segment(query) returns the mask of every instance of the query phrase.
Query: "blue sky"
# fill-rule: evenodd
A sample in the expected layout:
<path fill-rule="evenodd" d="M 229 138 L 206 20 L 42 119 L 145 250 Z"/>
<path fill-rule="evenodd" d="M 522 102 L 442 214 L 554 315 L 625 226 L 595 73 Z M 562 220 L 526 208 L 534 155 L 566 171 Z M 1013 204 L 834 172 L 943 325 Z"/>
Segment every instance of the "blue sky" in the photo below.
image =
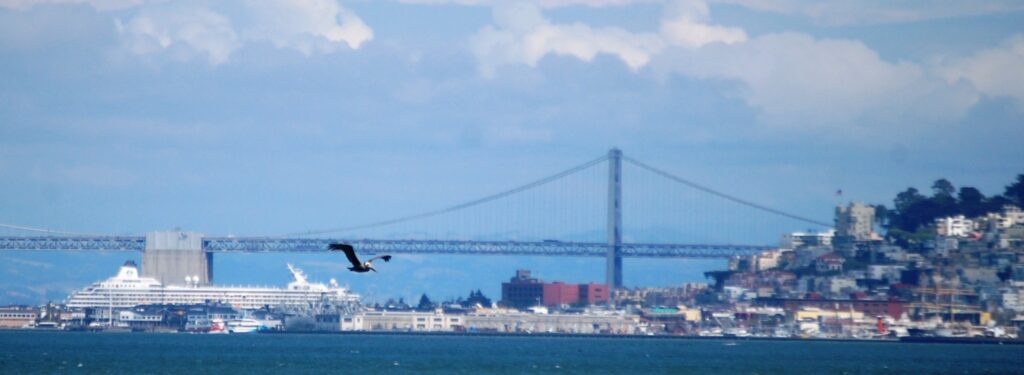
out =
<path fill-rule="evenodd" d="M 83 232 L 135 234 L 178 227 L 215 235 L 266 235 L 354 225 L 435 209 L 507 189 L 592 159 L 616 145 L 631 157 L 746 199 L 828 221 L 841 188 L 845 199 L 885 204 L 908 185 L 926 189 L 939 177 L 995 194 L 1024 168 L 1024 3 L 1017 1 L 862 1 L 740 0 L 702 1 L 554 0 L 529 2 L 454 0 L 360 1 L 278 1 L 0 0 L 0 223 Z M 334 259 L 309 254 L 218 257 L 217 281 L 233 283 L 283 283 L 287 278 L 282 262 L 294 261 L 322 279 L 336 277 L 370 296 L 412 296 L 425 291 L 456 297 L 478 287 L 492 295 L 516 267 L 534 268 L 546 279 L 580 282 L 603 279 L 597 259 L 413 258 L 376 279 L 355 278 L 328 264 Z M 0 302 L 48 299 L 112 273 L 128 253 L 79 258 L 65 254 L 4 253 Z M 627 285 L 666 285 L 700 280 L 700 271 L 721 262 L 639 260 L 627 265 Z M 675 223 L 634 219 L 637 240 L 649 233 L 681 232 Z M 439 223 L 430 231 L 458 232 Z M 579 178 L 601 180 L 599 171 Z"/>

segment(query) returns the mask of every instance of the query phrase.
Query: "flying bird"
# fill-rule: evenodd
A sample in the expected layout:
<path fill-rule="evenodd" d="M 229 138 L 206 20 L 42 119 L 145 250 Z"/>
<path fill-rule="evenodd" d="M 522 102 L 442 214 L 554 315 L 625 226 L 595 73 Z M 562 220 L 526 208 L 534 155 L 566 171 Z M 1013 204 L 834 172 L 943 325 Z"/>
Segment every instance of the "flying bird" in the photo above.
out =
<path fill-rule="evenodd" d="M 372 271 L 377 272 L 372 263 L 377 259 L 382 259 L 386 262 L 389 262 L 392 257 L 391 255 L 382 255 L 371 258 L 365 262 L 361 262 L 358 258 L 353 247 L 348 244 L 334 243 L 329 245 L 329 249 L 332 251 L 343 251 L 348 259 L 352 264 L 354 266 L 347 268 L 351 271 L 361 273 Z"/>

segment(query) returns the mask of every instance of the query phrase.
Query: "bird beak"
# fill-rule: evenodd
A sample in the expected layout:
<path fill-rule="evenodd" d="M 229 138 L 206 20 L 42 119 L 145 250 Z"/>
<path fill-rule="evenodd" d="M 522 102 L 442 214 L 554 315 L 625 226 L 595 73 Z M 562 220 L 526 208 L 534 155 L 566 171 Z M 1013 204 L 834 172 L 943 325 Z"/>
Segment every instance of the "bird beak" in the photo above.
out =
<path fill-rule="evenodd" d="M 374 272 L 378 272 L 374 269 L 376 268 L 370 267 L 369 269 Z"/>

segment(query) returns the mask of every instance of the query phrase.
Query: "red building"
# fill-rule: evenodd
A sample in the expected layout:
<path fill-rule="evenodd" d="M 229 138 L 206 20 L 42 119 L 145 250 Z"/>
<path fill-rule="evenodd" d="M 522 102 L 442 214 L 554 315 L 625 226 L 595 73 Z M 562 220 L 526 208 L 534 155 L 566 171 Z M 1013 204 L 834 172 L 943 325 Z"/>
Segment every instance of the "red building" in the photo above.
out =
<path fill-rule="evenodd" d="M 555 282 L 551 283 L 543 283 L 543 304 L 546 306 L 555 306 L 564 304 L 569 305 L 577 303 L 580 300 L 579 295 L 580 287 L 576 284 L 566 284 L 563 282 Z"/>
<path fill-rule="evenodd" d="M 610 300 L 609 290 L 605 284 L 569 284 L 562 282 L 545 283 L 531 276 L 529 270 L 517 270 L 516 275 L 507 282 L 502 284 L 502 304 L 509 307 L 524 308 L 540 305 L 550 306 L 584 304 L 588 305 L 605 303 Z"/>
<path fill-rule="evenodd" d="M 605 284 L 600 284 L 591 283 L 587 284 L 579 284 L 579 301 L 584 302 L 589 305 L 602 304 L 610 301 L 610 291 Z"/>

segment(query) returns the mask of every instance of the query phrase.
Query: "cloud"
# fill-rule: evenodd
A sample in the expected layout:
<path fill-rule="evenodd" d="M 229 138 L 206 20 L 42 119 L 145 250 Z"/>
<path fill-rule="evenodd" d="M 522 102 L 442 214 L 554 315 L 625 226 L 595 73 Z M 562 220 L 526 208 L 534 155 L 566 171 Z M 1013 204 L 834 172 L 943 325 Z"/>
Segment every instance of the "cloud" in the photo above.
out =
<path fill-rule="evenodd" d="M 546 20 L 536 6 L 521 3 L 517 4 L 497 6 L 494 11 L 495 26 L 488 25 L 471 38 L 470 46 L 479 63 L 479 70 L 483 76 L 493 76 L 497 67 L 509 64 L 524 64 L 533 67 L 547 54 L 569 55 L 585 61 L 591 61 L 599 52 L 617 56 L 632 69 L 638 69 L 647 63 L 652 52 L 663 48 L 662 41 L 654 35 L 632 34 L 620 28 L 609 28 L 595 29 L 581 23 L 566 25 L 555 25 Z"/>
<path fill-rule="evenodd" d="M 954 59 L 940 63 L 939 71 L 952 85 L 962 81 L 970 83 L 973 87 L 983 94 L 995 97 L 1009 97 L 1014 99 L 1020 108 L 1024 108 L 1024 35 L 1018 34 L 1013 36 L 997 47 L 983 50 L 968 57 Z"/>
<path fill-rule="evenodd" d="M 667 16 L 662 22 L 661 29 L 662 36 L 670 43 L 677 46 L 695 48 L 708 44 L 719 42 L 729 44 L 741 42 L 747 39 L 747 35 L 742 29 L 709 25 L 705 24 L 710 19 L 710 12 L 706 3 L 702 1 L 677 1 L 668 7 L 666 12 Z"/>
<path fill-rule="evenodd" d="M 337 2 L 331 0 L 261 1 L 247 1 L 246 5 L 253 16 L 253 22 L 246 26 L 245 37 L 252 40 L 268 41 L 278 48 L 293 48 L 307 55 L 315 51 L 332 52 L 336 45 L 343 43 L 353 50 L 358 49 L 373 38 L 373 31 L 354 13 L 340 6 Z"/>
<path fill-rule="evenodd" d="M 783 33 L 766 35 L 741 43 L 709 46 L 698 50 L 676 49 L 661 56 L 656 64 L 661 73 L 669 72 L 699 79 L 728 81 L 738 83 L 733 93 L 759 112 L 763 122 L 776 127 L 831 127 L 838 124 L 864 127 L 891 123 L 898 120 L 928 120 L 942 122 L 952 121 L 962 116 L 978 99 L 975 92 L 961 85 L 950 85 L 919 65 L 903 61 L 889 62 L 882 59 L 877 53 L 858 41 L 831 39 L 816 39 L 805 34 Z"/>
<path fill-rule="evenodd" d="M 213 65 L 225 64 L 235 52 L 247 45 L 257 43 L 268 43 L 277 48 L 297 50 L 305 55 L 335 52 L 342 44 L 355 51 L 374 38 L 373 30 L 355 13 L 343 7 L 336 0 L 267 0 L 263 1 L 243 0 L 210 3 L 194 1 L 168 2 L 161 1 L 123 0 L 112 1 L 60 0 L 36 1 L 0 0 L 0 6 L 18 10 L 26 10 L 36 5 L 53 4 L 86 4 L 105 14 L 116 14 L 118 18 L 113 20 L 126 52 L 141 56 L 155 56 L 166 55 L 184 61 L 201 58 Z"/>
<path fill-rule="evenodd" d="M 228 18 L 210 10 L 196 6 L 178 6 L 149 8 L 143 9 L 136 15 L 126 22 L 116 21 L 117 30 L 122 36 L 126 48 L 133 53 L 139 55 L 155 54 L 167 50 L 173 50 L 179 58 L 187 60 L 196 55 L 205 55 L 210 63 L 214 65 L 225 63 L 233 51 L 239 48 L 241 43 Z"/>
<path fill-rule="evenodd" d="M 740 29 L 707 25 L 702 22 L 708 18 L 709 11 L 705 3 L 697 1 L 679 1 L 669 8 L 668 16 L 662 22 L 661 33 L 634 33 L 618 27 L 594 28 L 582 23 L 555 24 L 546 19 L 538 6 L 524 3 L 495 6 L 493 14 L 495 25 L 487 25 L 471 38 L 470 47 L 478 60 L 480 73 L 485 76 L 493 76 L 497 68 L 503 65 L 524 64 L 533 67 L 548 54 L 571 56 L 584 61 L 591 61 L 598 54 L 606 54 L 618 57 L 634 72 L 648 64 L 652 55 L 659 53 L 669 45 L 693 48 L 713 43 L 735 43 L 746 39 L 745 33 Z"/>
<path fill-rule="evenodd" d="M 548 54 L 568 56 L 589 62 L 598 54 L 614 55 L 634 72 L 651 65 L 659 76 L 675 75 L 704 81 L 721 82 L 726 94 L 740 99 L 756 112 L 760 122 L 772 129 L 827 130 L 838 136 L 877 134 L 879 129 L 899 123 L 901 129 L 919 129 L 918 124 L 951 124 L 964 117 L 979 99 L 979 91 L 999 95 L 1022 96 L 1018 79 L 998 79 L 985 74 L 1020 65 L 1020 55 L 1012 42 L 999 49 L 980 53 L 971 60 L 959 61 L 960 70 L 946 70 L 945 76 L 936 74 L 934 67 L 906 61 L 887 61 L 864 43 L 854 40 L 819 38 L 799 33 L 781 33 L 762 35 L 751 39 L 743 29 L 712 24 L 708 4 L 698 0 L 672 2 L 666 5 L 658 33 L 631 32 L 617 27 L 596 28 L 582 23 L 556 24 L 545 18 L 538 5 L 520 4 L 496 6 L 493 13 L 494 25 L 485 27 L 472 37 L 470 45 L 478 61 L 479 72 L 486 77 L 493 76 L 499 66 L 521 64 L 534 67 Z M 972 82 L 978 89 L 973 88 L 960 80 Z M 759 5 L 768 9 L 772 3 Z"/>
<path fill-rule="evenodd" d="M 84 4 L 87 4 L 98 10 L 117 10 L 129 8 L 144 4 L 148 0 L 0 0 L 0 7 L 22 10 L 31 8 L 38 5 Z"/>
<path fill-rule="evenodd" d="M 531 3 L 544 8 L 553 8 L 573 6 L 607 7 L 610 6 L 623 6 L 641 3 L 657 3 L 665 1 L 663 0 L 539 0 Z M 452 5 L 475 6 L 492 6 L 511 3 L 509 1 L 495 0 L 399 0 L 400 3 L 430 5 Z"/>
<path fill-rule="evenodd" d="M 712 0 L 721 3 L 735 4 L 759 11 L 807 17 L 820 24 L 838 26 L 856 24 L 873 24 L 911 22 L 934 19 L 976 16 L 1019 11 L 1024 10 L 1024 3 L 1014 0 L 943 1 L 921 0 L 900 1 L 878 0 L 842 0 L 834 1 L 794 0 Z"/>

